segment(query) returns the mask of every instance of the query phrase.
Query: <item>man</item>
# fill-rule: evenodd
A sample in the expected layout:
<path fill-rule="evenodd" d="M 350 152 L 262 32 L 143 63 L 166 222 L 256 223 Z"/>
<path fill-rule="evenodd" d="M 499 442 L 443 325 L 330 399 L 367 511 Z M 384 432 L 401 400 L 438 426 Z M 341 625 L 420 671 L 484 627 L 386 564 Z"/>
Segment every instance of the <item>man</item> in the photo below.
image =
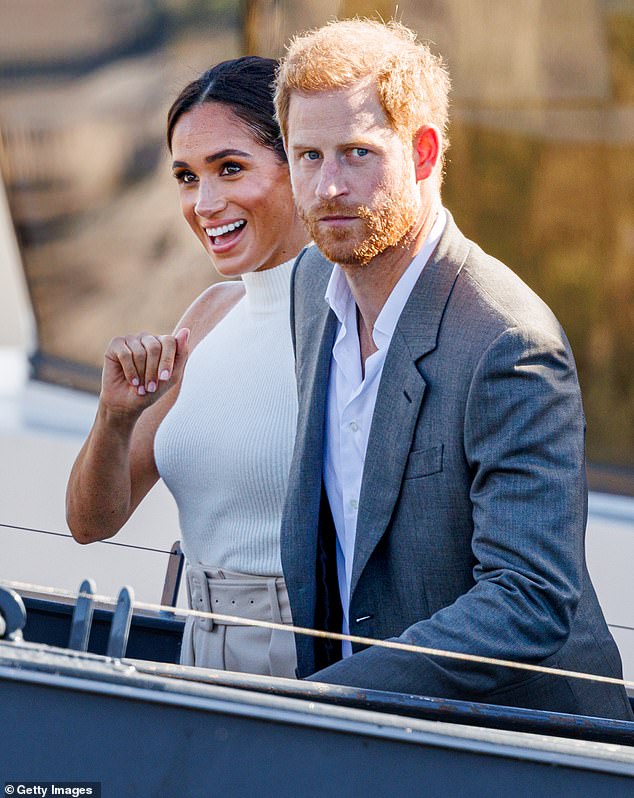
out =
<path fill-rule="evenodd" d="M 309 247 L 298 259 L 294 275 L 292 321 L 296 347 L 299 406 L 298 432 L 282 529 L 282 558 L 295 624 L 477 655 L 621 678 L 620 659 L 597 602 L 583 559 L 586 504 L 583 413 L 572 353 L 561 328 L 549 309 L 510 270 L 463 237 L 441 202 L 440 191 L 446 136 L 449 79 L 443 64 L 403 26 L 356 20 L 337 22 L 294 39 L 278 76 L 276 105 L 288 154 L 296 203 L 317 247 Z M 623 687 L 376 647 L 326 645 L 298 635 L 298 676 L 334 683 L 626 719 L 633 717 Z"/>

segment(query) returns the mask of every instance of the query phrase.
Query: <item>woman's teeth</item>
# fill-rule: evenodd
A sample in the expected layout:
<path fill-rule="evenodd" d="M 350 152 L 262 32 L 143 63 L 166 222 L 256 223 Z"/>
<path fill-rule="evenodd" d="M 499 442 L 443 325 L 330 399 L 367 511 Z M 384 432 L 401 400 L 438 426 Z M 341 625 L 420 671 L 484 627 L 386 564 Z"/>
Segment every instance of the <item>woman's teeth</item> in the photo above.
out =
<path fill-rule="evenodd" d="M 226 234 L 240 228 L 246 224 L 246 220 L 239 220 L 235 222 L 225 225 L 218 227 L 206 228 L 207 235 L 211 238 L 216 238 Z"/>

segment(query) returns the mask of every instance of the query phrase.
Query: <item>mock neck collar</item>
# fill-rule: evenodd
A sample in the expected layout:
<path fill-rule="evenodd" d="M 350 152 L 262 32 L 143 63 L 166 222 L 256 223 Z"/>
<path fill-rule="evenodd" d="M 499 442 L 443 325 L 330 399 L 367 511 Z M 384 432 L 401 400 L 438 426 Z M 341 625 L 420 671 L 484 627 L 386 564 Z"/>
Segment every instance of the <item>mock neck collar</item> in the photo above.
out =
<path fill-rule="evenodd" d="M 263 271 L 250 272 L 240 276 L 245 287 L 247 306 L 251 312 L 270 312 L 289 302 L 289 294 L 290 276 L 295 259 L 293 258 L 280 265 Z"/>

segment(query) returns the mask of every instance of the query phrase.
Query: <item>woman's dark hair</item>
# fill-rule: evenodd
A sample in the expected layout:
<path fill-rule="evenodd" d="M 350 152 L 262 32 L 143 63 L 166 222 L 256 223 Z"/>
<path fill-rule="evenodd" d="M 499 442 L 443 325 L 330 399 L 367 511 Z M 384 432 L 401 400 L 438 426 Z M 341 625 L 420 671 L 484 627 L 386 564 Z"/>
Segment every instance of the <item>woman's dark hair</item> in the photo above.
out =
<path fill-rule="evenodd" d="M 278 63 L 274 60 L 255 56 L 247 56 L 222 62 L 209 69 L 183 89 L 170 108 L 167 119 L 167 143 L 170 150 L 175 126 L 181 117 L 193 108 L 208 102 L 216 102 L 230 108 L 237 117 L 246 124 L 259 142 L 273 150 L 282 160 L 286 161 L 280 129 L 274 115 L 273 84 Z"/>

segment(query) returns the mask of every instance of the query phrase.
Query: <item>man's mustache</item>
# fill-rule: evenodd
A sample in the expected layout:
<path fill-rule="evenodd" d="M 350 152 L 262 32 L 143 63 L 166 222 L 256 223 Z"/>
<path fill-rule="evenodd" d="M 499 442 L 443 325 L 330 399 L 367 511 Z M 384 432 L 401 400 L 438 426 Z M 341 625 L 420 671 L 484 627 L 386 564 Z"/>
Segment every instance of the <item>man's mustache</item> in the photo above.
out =
<path fill-rule="evenodd" d="M 348 206 L 332 202 L 325 202 L 311 208 L 307 214 L 312 218 L 321 218 L 325 216 L 359 217 L 362 206 Z"/>

